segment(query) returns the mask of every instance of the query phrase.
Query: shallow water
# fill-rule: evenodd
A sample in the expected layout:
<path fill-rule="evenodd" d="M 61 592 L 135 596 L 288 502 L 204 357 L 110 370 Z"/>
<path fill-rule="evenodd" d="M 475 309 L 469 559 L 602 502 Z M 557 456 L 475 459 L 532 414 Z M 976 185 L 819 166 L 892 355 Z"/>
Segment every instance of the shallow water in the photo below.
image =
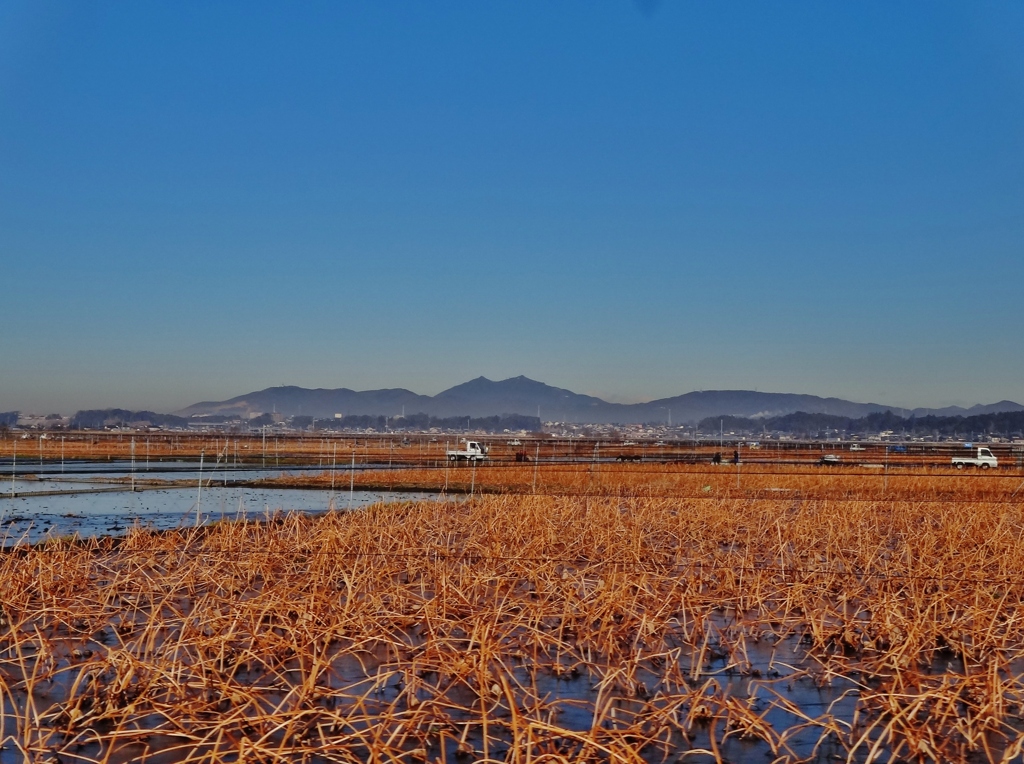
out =
<path fill-rule="evenodd" d="M 536 719 L 548 718 L 567 731 L 586 733 L 597 725 L 606 739 L 625 733 L 641 719 L 658 719 L 657 709 L 675 708 L 669 715 L 675 731 L 643 750 L 644 762 L 716 761 L 707 749 L 718 746 L 723 762 L 773 761 L 814 762 L 887 760 L 890 749 L 884 739 L 879 746 L 880 760 L 869 751 L 880 736 L 872 734 L 851 754 L 826 729 L 833 724 L 859 731 L 856 711 L 875 683 L 854 670 L 850 676 L 824 676 L 797 634 L 745 643 L 742 668 L 720 649 L 705 664 L 683 647 L 676 666 L 644 660 L 635 676 L 616 678 L 613 666 L 589 667 L 577 664 L 579 670 L 552 672 L 553 666 L 569 666 L 543 651 L 536 664 L 526 656 L 511 657 L 499 667 L 511 683 L 520 715 Z M 327 720 L 317 730 L 322 735 L 335 715 L 354 720 L 347 729 L 366 729 L 365 712 L 383 718 L 412 710 L 411 695 L 421 704 L 442 700 L 447 737 L 432 737 L 425 751 L 427 760 L 469 761 L 481 759 L 484 748 L 479 717 L 481 694 L 467 683 L 452 682 L 438 673 L 428 657 L 434 651 L 479 655 L 479 646 L 467 637 L 458 644 L 431 641 L 416 629 L 395 631 L 379 640 L 332 644 L 335 655 L 329 670 L 318 675 L 319 698 L 308 709 Z M 71 668 L 121 642 L 110 625 L 93 634 L 56 642 L 52 654 L 60 671 L 57 682 L 39 684 L 32 701 L 43 710 L 68 701 L 78 671 Z M 260 687 L 259 702 L 263 711 L 282 706 L 307 674 L 298 658 L 285 659 L 271 671 L 254 656 L 237 667 L 218 697 L 230 697 L 230 687 Z M 719 714 L 730 699 L 741 702 L 777 733 L 786 733 L 786 754 L 777 759 L 768 744 L 721 715 L 713 724 L 698 710 L 704 705 Z M 490 753 L 501 761 L 515 744 L 507 725 L 513 714 L 506 695 L 483 692 L 491 720 Z M 27 693 L 17 691 L 1 699 L 0 713 L 13 731 L 14 717 L 26 713 Z M 184 753 L 153 757 L 152 751 L 179 741 L 154 731 L 146 761 L 181 761 Z M 111 741 L 101 739 L 81 745 L 80 755 L 101 759 Z M 707 623 L 722 634 L 737 623 L 735 614 L 713 614 Z M 142 747 L 122 749 L 109 760 L 119 763 L 138 760 Z M 953 683 L 964 680 L 962 663 L 945 667 L 945 679 Z M 0 750 L 0 764 L 24 761 L 15 747 Z M 472 754 L 460 758 L 456 738 L 463 729 Z M 271 618 L 267 630 L 287 630 L 285 620 Z M 337 759 L 314 755 L 299 760 L 326 764 Z M 1002 743 L 995 734 L 987 743 L 998 753 Z M 28 665 L 39 656 L 29 646 Z M 981 752 L 965 760 L 986 761 Z M 352 753 L 363 752 L 356 740 Z M 544 712 L 528 711 L 543 706 Z"/>
<path fill-rule="evenodd" d="M 10 498 L 12 491 L 17 495 L 36 492 L 57 491 L 87 490 L 102 487 L 93 482 L 80 477 L 70 478 L 64 479 L 22 479 L 10 480 L 0 483 L 0 499 Z"/>
<path fill-rule="evenodd" d="M 336 509 L 356 508 L 380 501 L 412 501 L 437 498 L 434 494 L 399 492 L 339 491 L 266 489 L 239 487 L 203 486 L 201 498 L 196 487 L 172 488 L 134 492 L 126 491 L 49 496 L 23 496 L 0 499 L 0 546 L 10 546 L 16 543 L 34 543 L 50 536 L 57 537 L 75 534 L 84 537 L 121 534 L 134 525 L 161 530 L 196 523 L 198 499 L 198 520 L 203 523 L 242 516 L 255 517 L 279 509 L 317 513 L 327 511 L 332 503 Z M 21 481 L 19 489 L 30 481 Z"/>
<path fill-rule="evenodd" d="M 196 480 L 201 470 L 204 477 L 228 475 L 228 479 L 248 479 L 306 472 L 317 474 L 332 470 L 331 462 L 315 459 L 302 463 L 281 463 L 269 458 L 265 464 L 258 462 L 217 461 L 213 458 L 204 459 L 201 466 L 199 459 L 154 459 L 136 458 L 134 464 L 130 459 L 107 460 L 89 460 L 41 461 L 30 459 L 19 459 L 15 465 L 8 459 L 0 459 L 0 480 L 10 481 L 12 473 L 17 477 L 32 476 L 70 478 L 78 476 L 99 477 L 126 477 L 133 474 L 138 478 L 149 476 Z M 400 469 L 411 465 L 385 462 L 358 462 L 355 466 L 356 470 L 371 469 Z M 335 471 L 340 474 L 349 470 L 351 464 L 345 460 L 334 463 Z"/>

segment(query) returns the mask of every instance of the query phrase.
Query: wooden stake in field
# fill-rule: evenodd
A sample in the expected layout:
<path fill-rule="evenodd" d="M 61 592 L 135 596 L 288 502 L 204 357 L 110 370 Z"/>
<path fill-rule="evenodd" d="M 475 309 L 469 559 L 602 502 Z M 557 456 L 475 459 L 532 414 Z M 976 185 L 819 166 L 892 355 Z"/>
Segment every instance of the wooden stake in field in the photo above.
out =
<path fill-rule="evenodd" d="M 539 465 L 539 448 L 540 444 L 538 439 L 536 447 L 535 462 L 533 478 L 533 493 L 536 494 L 537 478 L 537 473 Z"/>
<path fill-rule="evenodd" d="M 350 479 L 350 492 L 348 506 L 350 510 L 352 507 L 354 487 L 355 461 L 355 447 L 353 446 L 351 458 Z"/>
<path fill-rule="evenodd" d="M 200 524 L 200 515 L 201 499 L 202 479 L 203 465 L 205 450 L 201 450 L 200 456 L 199 477 L 198 481 L 196 521 L 195 524 L 197 528 Z"/>
<path fill-rule="evenodd" d="M 333 447 L 331 475 L 331 488 L 329 502 L 329 509 L 333 509 L 335 484 L 336 456 L 337 446 L 334 442 Z"/>

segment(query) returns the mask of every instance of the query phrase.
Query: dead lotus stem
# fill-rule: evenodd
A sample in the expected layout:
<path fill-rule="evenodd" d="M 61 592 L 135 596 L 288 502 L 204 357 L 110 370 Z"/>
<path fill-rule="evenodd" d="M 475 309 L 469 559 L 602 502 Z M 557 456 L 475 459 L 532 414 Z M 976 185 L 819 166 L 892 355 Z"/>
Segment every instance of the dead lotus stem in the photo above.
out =
<path fill-rule="evenodd" d="M 478 470 L 476 485 L 505 491 L 454 504 L 410 503 L 311 517 L 290 513 L 163 533 L 133 530 L 121 541 L 53 542 L 0 555 L 0 696 L 9 710 L 0 719 L 0 737 L 31 752 L 47 750 L 80 760 L 113 760 L 169 734 L 178 761 L 212 761 L 224 755 L 288 762 L 319 752 L 341 761 L 449 759 L 453 749 L 497 759 L 659 761 L 682 747 L 681 758 L 737 759 L 738 739 L 783 759 L 796 760 L 795 741 L 816 733 L 815 753 L 827 746 L 853 761 L 897 756 L 962 761 L 972 749 L 979 760 L 1012 760 L 1024 745 L 1018 719 L 1024 688 L 1016 666 L 1024 651 L 1018 573 L 1024 566 L 1024 523 L 993 488 L 927 473 L 890 479 L 890 501 L 865 500 L 872 477 L 808 475 L 785 469 L 744 476 L 744 490 L 706 469 L 642 464 L 591 471 L 547 469 L 538 482 L 554 495 L 516 496 L 516 481 L 530 487 L 533 467 Z M 590 714 L 590 730 L 572 730 L 558 720 L 569 711 Z M 800 704 L 803 690 L 824 693 L 830 703 L 815 709 Z M 800 494 L 800 501 L 767 490 L 774 485 Z M 591 482 L 590 496 L 567 495 Z"/>

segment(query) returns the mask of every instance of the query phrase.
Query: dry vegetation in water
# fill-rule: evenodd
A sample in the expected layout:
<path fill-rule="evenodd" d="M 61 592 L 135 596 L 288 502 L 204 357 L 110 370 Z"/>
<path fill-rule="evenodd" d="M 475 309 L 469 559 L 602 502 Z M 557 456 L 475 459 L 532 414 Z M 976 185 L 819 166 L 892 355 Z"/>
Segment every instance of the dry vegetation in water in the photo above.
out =
<path fill-rule="evenodd" d="M 644 496 L 640 477 L 617 496 L 489 495 L 458 502 L 421 502 L 311 517 L 294 514 L 161 534 L 137 531 L 120 540 L 57 541 L 0 555 L 0 694 L 3 704 L 0 759 L 82 761 L 746 761 L 1020 761 L 1022 748 L 1024 519 L 1019 502 L 883 500 L 835 501 L 804 487 L 800 496 L 697 495 L 689 498 Z"/>
<path fill-rule="evenodd" d="M 631 497 L 793 499 L 945 501 L 1024 501 L 1021 472 L 962 473 L 952 469 L 917 468 L 873 469 L 765 464 L 723 465 L 718 468 L 707 465 L 550 463 L 527 465 L 496 464 L 474 467 L 464 464 L 449 467 L 390 470 L 360 470 L 354 475 L 353 487 L 377 490 L 444 491 L 455 493 L 545 494 Z M 295 474 L 258 481 L 260 485 L 327 488 L 333 484 L 340 490 L 349 486 L 349 473 L 327 471 L 319 474 Z"/>
<path fill-rule="evenodd" d="M 170 461 L 198 459 L 202 453 L 210 462 L 272 467 L 299 464 L 325 466 L 355 464 L 444 466 L 446 449 L 458 445 L 461 435 L 432 436 L 421 434 L 268 433 L 267 438 L 249 433 L 216 433 L 67 431 L 29 434 L 29 438 L 0 433 L 0 458 L 17 457 L 19 464 L 27 465 L 64 460 L 131 460 Z M 504 439 L 492 435 L 480 438 L 488 445 L 493 462 L 515 462 L 515 457 L 565 462 L 623 458 L 653 463 L 686 464 L 708 464 L 716 452 L 728 461 L 735 445 L 686 441 L 657 444 L 623 446 L 613 441 L 527 438 L 522 445 L 511 447 Z M 885 444 L 873 443 L 854 453 L 846 450 L 850 444 L 772 442 L 756 449 L 739 446 L 745 462 L 812 465 L 826 452 L 838 451 L 848 464 L 868 462 L 904 468 L 922 467 L 949 470 L 951 455 L 964 452 L 960 444 L 912 444 L 903 453 L 890 452 Z M 1003 466 L 1021 465 L 1020 448 L 1007 445 L 992 445 Z"/>
<path fill-rule="evenodd" d="M 420 435 L 409 438 L 393 435 L 314 434 L 297 432 L 260 434 L 244 433 L 190 433 L 180 432 L 134 433 L 95 431 L 67 431 L 46 433 L 0 434 L 0 458 L 17 457 L 19 463 L 30 465 L 41 461 L 78 460 L 131 460 L 185 460 L 198 459 L 202 453 L 209 460 L 221 459 L 242 464 L 270 466 L 295 463 L 346 464 L 354 458 L 357 463 L 440 463 L 444 461 L 446 447 L 459 440 L 453 436 L 448 443 Z M 495 453 L 511 459 L 514 451 L 496 444 Z"/>

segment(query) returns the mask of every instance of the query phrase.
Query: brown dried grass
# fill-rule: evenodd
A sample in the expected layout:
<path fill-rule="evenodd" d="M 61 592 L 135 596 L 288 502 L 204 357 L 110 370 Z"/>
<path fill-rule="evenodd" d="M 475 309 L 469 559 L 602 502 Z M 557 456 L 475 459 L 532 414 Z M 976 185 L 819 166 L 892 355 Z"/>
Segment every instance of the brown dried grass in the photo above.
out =
<path fill-rule="evenodd" d="M 486 464 L 474 467 L 464 463 L 437 467 L 415 467 L 397 470 L 357 470 L 353 483 L 355 488 L 517 494 L 589 495 L 593 496 L 699 498 L 882 500 L 935 501 L 1015 501 L 1013 491 L 1022 485 L 1022 475 L 1016 471 L 980 473 L 922 467 L 891 469 L 840 468 L 809 465 L 751 464 L 712 466 L 708 465 L 603 463 Z M 260 484 L 299 487 L 325 487 L 331 485 L 331 471 L 314 474 L 295 474 L 263 480 Z M 339 471 L 333 475 L 337 486 L 348 479 L 348 475 Z"/>
<path fill-rule="evenodd" d="M 926 761 L 1017 761 L 1021 753 L 1024 521 L 1020 502 L 892 498 L 837 501 L 828 497 L 835 485 L 792 474 L 794 495 L 738 495 L 703 472 L 668 471 L 659 478 L 637 469 L 572 473 L 572 488 L 596 495 L 490 495 L 459 502 L 419 502 L 313 517 L 291 514 L 166 533 L 135 531 L 122 540 L 56 541 L 0 555 L 0 695 L 5 703 L 1 740 L 33 759 L 56 753 L 66 762 L 141 759 L 163 747 L 180 761 L 414 761 L 418 760 L 601 761 L 723 760 L 736 740 L 755 741 L 779 761 L 810 760 L 828 748 L 854 762 L 885 758 Z M 856 713 L 802 707 L 785 689 L 800 681 L 825 688 L 844 679 L 857 687 Z M 518 471 L 478 468 L 478 481 L 491 471 L 521 488 L 533 466 Z M 911 476 L 906 491 L 930 494 L 928 476 Z M 581 683 L 586 691 L 570 700 L 554 692 Z M 687 491 L 700 491 L 688 498 L 654 496 L 655 490 Z M 796 744 L 807 733 L 819 740 L 813 752 Z M 769 669 L 753 656 L 771 645 Z M 799 721 L 779 724 L 782 710 Z"/>

